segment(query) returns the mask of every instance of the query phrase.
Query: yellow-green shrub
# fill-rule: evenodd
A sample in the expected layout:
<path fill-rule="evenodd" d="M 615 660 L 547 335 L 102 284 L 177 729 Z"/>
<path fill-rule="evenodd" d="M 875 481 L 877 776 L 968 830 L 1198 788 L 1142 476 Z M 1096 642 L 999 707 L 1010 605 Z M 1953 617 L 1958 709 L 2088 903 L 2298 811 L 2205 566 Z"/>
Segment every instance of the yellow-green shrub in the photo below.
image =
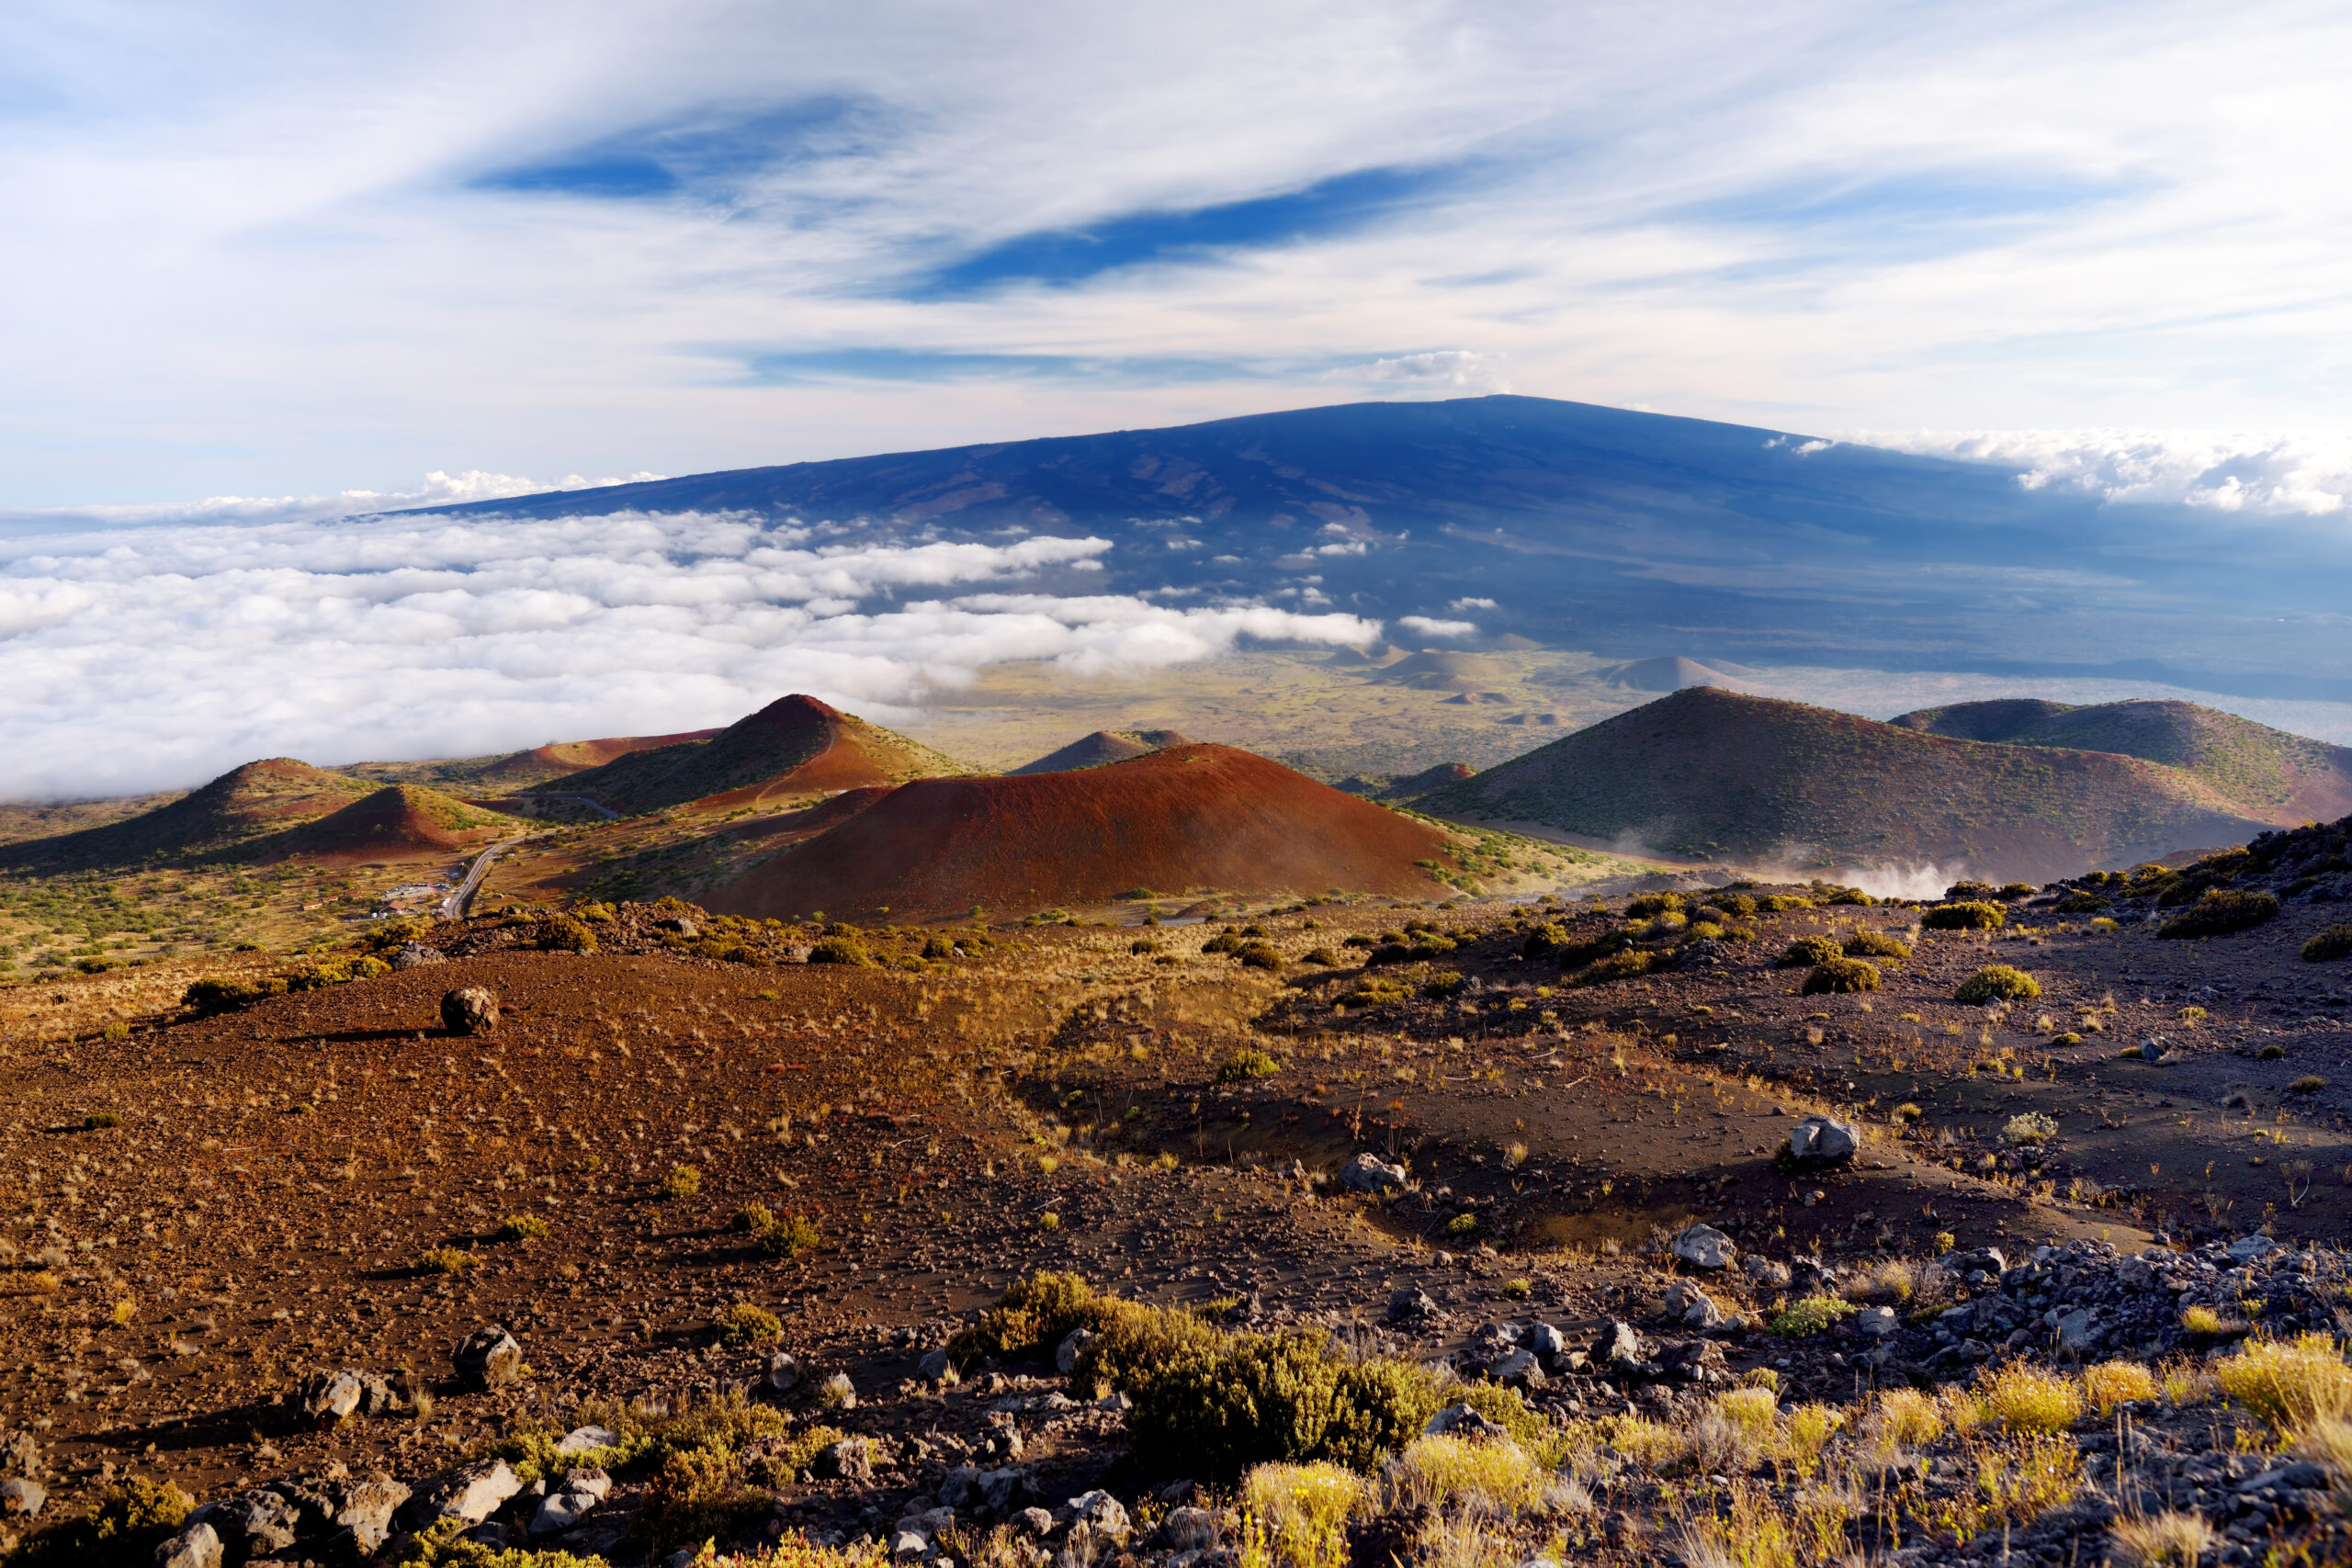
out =
<path fill-rule="evenodd" d="M 1532 1507 L 1542 1497 L 1548 1480 L 1547 1471 L 1516 1443 L 1474 1440 L 1442 1434 L 1420 1437 L 1408 1443 L 1396 1461 L 1390 1474 L 1403 1496 L 1415 1503 L 1426 1502 L 1433 1506 L 1467 1506 L 1493 1513 L 1515 1514 Z"/>
<path fill-rule="evenodd" d="M 2102 1416 L 2109 1415 L 2121 1403 L 2155 1400 L 2161 1392 L 2154 1374 L 2143 1364 L 2124 1360 L 2112 1360 L 2086 1368 L 2081 1375 L 2086 1394 L 2092 1408 Z"/>
<path fill-rule="evenodd" d="M 2319 1418 L 2352 1416 L 2352 1372 L 2327 1335 L 2314 1333 L 2288 1341 L 2256 1340 L 2248 1342 L 2237 1353 L 2213 1365 L 2212 1371 L 2223 1393 L 2282 1433 L 2298 1433 Z"/>
<path fill-rule="evenodd" d="M 2066 1431 L 2082 1415 L 2085 1402 L 2083 1389 L 2075 1381 L 2014 1360 L 1996 1369 L 1987 1369 L 1979 1375 L 1979 1389 L 1989 1411 L 2011 1434 L 2052 1434 Z"/>

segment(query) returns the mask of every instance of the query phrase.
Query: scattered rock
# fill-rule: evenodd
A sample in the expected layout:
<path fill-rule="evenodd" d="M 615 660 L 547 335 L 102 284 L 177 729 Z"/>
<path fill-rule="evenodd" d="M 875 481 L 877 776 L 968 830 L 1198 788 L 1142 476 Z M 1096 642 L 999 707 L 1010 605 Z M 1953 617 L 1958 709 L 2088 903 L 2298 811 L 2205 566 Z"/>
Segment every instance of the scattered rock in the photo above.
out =
<path fill-rule="evenodd" d="M 1786 1153 L 1792 1163 L 1802 1167 L 1822 1167 L 1850 1162 L 1860 1146 L 1860 1130 L 1854 1124 L 1822 1116 L 1809 1116 L 1799 1122 L 1787 1137 Z"/>
<path fill-rule="evenodd" d="M 1386 1309 L 1386 1317 L 1389 1322 L 1401 1324 L 1432 1321 L 1441 1314 L 1436 1302 L 1425 1292 L 1414 1287 L 1404 1287 L 1393 1292 Z"/>
<path fill-rule="evenodd" d="M 360 1408 L 365 1390 L 360 1375 L 351 1371 L 314 1372 L 306 1380 L 299 1395 L 304 1414 L 313 1422 L 322 1426 L 334 1426 L 349 1417 Z"/>
<path fill-rule="evenodd" d="M 594 1425 L 574 1428 L 557 1444 L 556 1451 L 562 1455 L 572 1455 L 619 1445 L 621 1434 L 611 1428 Z"/>
<path fill-rule="evenodd" d="M 0 1473 L 33 1476 L 40 1474 L 43 1467 L 40 1444 L 29 1431 L 17 1430 L 0 1435 Z"/>
<path fill-rule="evenodd" d="M 427 1520 L 457 1518 L 469 1527 L 482 1523 L 523 1489 L 523 1484 L 503 1459 L 491 1459 L 468 1465 L 440 1476 L 420 1495 L 421 1512 Z"/>
<path fill-rule="evenodd" d="M 1504 1439 L 1509 1438 L 1508 1429 L 1465 1404 L 1456 1404 L 1442 1409 L 1425 1425 L 1424 1435 L 1449 1435 L 1467 1438 L 1488 1439 Z"/>
<path fill-rule="evenodd" d="M 1739 1266 L 1758 1285 L 1772 1289 L 1787 1289 L 1791 1282 L 1792 1271 L 1785 1263 L 1750 1253 L 1742 1256 Z"/>
<path fill-rule="evenodd" d="M 1892 1308 L 1881 1305 L 1864 1309 L 1855 1314 L 1849 1321 L 1850 1332 L 1866 1338 L 1884 1338 L 1897 1334 L 1901 1326 L 1899 1318 Z"/>
<path fill-rule="evenodd" d="M 803 1381 L 803 1372 L 796 1359 L 787 1352 L 777 1351 L 771 1357 L 766 1375 L 768 1386 L 777 1393 L 789 1393 L 797 1388 Z"/>
<path fill-rule="evenodd" d="M 1010 1514 L 1017 1504 L 1031 1495 L 1034 1489 L 1026 1471 L 1012 1467 L 1005 1467 L 982 1473 L 978 1480 L 981 1501 L 989 1511 L 1001 1516 Z"/>
<path fill-rule="evenodd" d="M 1629 1371 L 1646 1374 L 1654 1364 L 1648 1353 L 1649 1348 L 1634 1326 L 1622 1321 L 1612 1321 L 1602 1328 L 1590 1351 L 1591 1361 L 1611 1371 Z"/>
<path fill-rule="evenodd" d="M 473 1035 L 490 1032 L 497 1027 L 500 1016 L 499 1003 L 494 994 L 483 987 L 470 987 L 447 992 L 441 1001 L 441 1016 L 445 1029 L 454 1034 Z"/>
<path fill-rule="evenodd" d="M 1212 1550 L 1220 1543 L 1222 1532 L 1219 1517 L 1214 1511 L 1195 1506 L 1179 1506 L 1172 1509 L 1162 1521 L 1156 1538 L 1160 1547 L 1178 1551 Z"/>
<path fill-rule="evenodd" d="M 2272 1238 L 2259 1233 L 2252 1233 L 2227 1245 L 2226 1255 L 2233 1264 L 2243 1265 L 2266 1258 L 2273 1252 L 2278 1250 L 2278 1244 Z"/>
<path fill-rule="evenodd" d="M 1737 1248 L 1727 1235 L 1706 1224 L 1693 1224 L 1676 1235 L 1671 1245 L 1672 1256 L 1691 1267 L 1710 1271 L 1717 1271 L 1729 1268 L 1737 1257 Z"/>
<path fill-rule="evenodd" d="M 837 1371 L 823 1379 L 819 1387 L 820 1402 L 834 1409 L 845 1411 L 856 1408 L 857 1395 L 854 1387 L 846 1372 Z"/>
<path fill-rule="evenodd" d="M 1705 1329 L 1720 1326 L 1728 1320 L 1718 1304 L 1699 1286 L 1690 1281 L 1676 1280 L 1669 1284 L 1665 1294 L 1664 1305 L 1667 1315 L 1688 1327 Z"/>
<path fill-rule="evenodd" d="M 917 1375 L 928 1382 L 955 1382 L 955 1370 L 947 1351 L 943 1348 L 933 1349 L 921 1358 L 917 1364 Z"/>
<path fill-rule="evenodd" d="M 1054 1359 L 1057 1371 L 1067 1378 L 1073 1371 L 1079 1354 L 1094 1337 L 1093 1331 L 1080 1326 L 1073 1330 L 1057 1346 Z"/>
<path fill-rule="evenodd" d="M 1131 1529 L 1130 1519 L 1124 1506 L 1108 1492 L 1097 1488 L 1068 1500 L 1067 1506 L 1073 1526 L 1085 1525 L 1114 1540 L 1124 1540 Z"/>
<path fill-rule="evenodd" d="M 869 1481 L 872 1477 L 871 1444 L 865 1438 L 846 1438 L 835 1441 L 820 1450 L 810 1466 L 812 1472 L 820 1479 L 837 1479 L 854 1481 Z"/>
<path fill-rule="evenodd" d="M 238 1556 L 247 1558 L 271 1557 L 293 1545 L 300 1531 L 300 1511 L 277 1492 L 259 1489 L 232 1498 L 209 1510 L 209 1521 L 220 1535 L 236 1545 Z"/>
<path fill-rule="evenodd" d="M 458 1348 L 452 1359 L 458 1377 L 470 1388 L 487 1391 L 518 1381 L 524 1370 L 522 1348 L 503 1326 L 492 1325 L 473 1332 Z"/>
<path fill-rule="evenodd" d="M 1549 1364 L 1567 1356 L 1571 1347 L 1556 1326 L 1548 1323 L 1538 1322 L 1531 1326 L 1522 1341 L 1523 1346 Z"/>
<path fill-rule="evenodd" d="M 1402 1165 L 1384 1162 L 1369 1151 L 1359 1153 L 1340 1170 L 1339 1177 L 1341 1184 L 1351 1190 L 1376 1193 L 1401 1190 L 1408 1185 L 1407 1172 Z"/>
<path fill-rule="evenodd" d="M 533 1540 L 568 1531 L 596 1508 L 610 1493 L 611 1480 L 605 1471 L 592 1466 L 568 1471 L 559 1489 L 543 1499 L 529 1523 L 527 1533 Z"/>
<path fill-rule="evenodd" d="M 1487 1375 L 1495 1382 L 1524 1389 L 1542 1388 L 1547 1380 L 1538 1357 L 1526 1348 L 1514 1348 L 1489 1365 Z"/>
<path fill-rule="evenodd" d="M 446 962 L 446 955 L 436 949 L 419 943 L 411 943 L 401 948 L 390 960 L 390 966 L 397 972 Z"/>
<path fill-rule="evenodd" d="M 1045 1508 L 1033 1506 L 1023 1510 L 1012 1521 L 1035 1538 L 1042 1539 L 1051 1534 L 1056 1525 L 1054 1516 Z"/>
<path fill-rule="evenodd" d="M 155 1568 L 220 1568 L 223 1558 L 222 1542 L 209 1523 L 198 1522 L 187 1526 L 178 1534 L 156 1548 L 154 1557 Z"/>
<path fill-rule="evenodd" d="M 0 1517 L 14 1518 L 31 1518 L 40 1513 L 46 1501 L 46 1490 L 39 1483 L 21 1476 L 13 1476 L 0 1483 Z"/>

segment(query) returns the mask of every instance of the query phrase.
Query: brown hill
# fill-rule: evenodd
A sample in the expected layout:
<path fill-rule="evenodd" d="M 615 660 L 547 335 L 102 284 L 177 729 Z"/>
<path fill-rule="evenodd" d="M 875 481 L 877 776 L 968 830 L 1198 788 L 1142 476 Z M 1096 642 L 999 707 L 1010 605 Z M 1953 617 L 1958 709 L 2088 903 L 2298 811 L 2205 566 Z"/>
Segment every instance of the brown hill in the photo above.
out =
<path fill-rule="evenodd" d="M 249 841 L 241 853 L 257 859 L 300 858 L 336 862 L 437 858 L 455 851 L 486 843 L 506 833 L 527 830 L 527 825 L 508 817 L 482 810 L 420 785 L 388 785 L 321 818 Z"/>
<path fill-rule="evenodd" d="M 1447 650 L 1424 649 L 1387 666 L 1372 678 L 1378 681 L 1424 690 L 1458 692 L 1476 689 L 1506 676 L 1510 668 L 1500 660 L 1485 655 Z"/>
<path fill-rule="evenodd" d="M 2144 700 L 2078 706 L 2032 699 L 2001 699 L 1917 710 L 1890 722 L 1922 732 L 2002 743 L 2114 752 L 2171 766 L 2202 780 L 2243 814 L 2280 827 L 2334 818 L 2352 811 L 2352 750 L 2278 730 L 2211 707 L 2177 700 Z"/>
<path fill-rule="evenodd" d="M 705 739 L 695 739 L 628 752 L 603 764 L 533 786 L 529 792 L 582 795 L 626 813 L 642 813 L 689 803 L 718 811 L 818 793 L 971 772 L 941 753 L 805 695 L 789 695 Z"/>
<path fill-rule="evenodd" d="M 1137 730 L 1100 730 L 1034 761 L 1011 771 L 1015 775 L 1075 771 L 1128 760 L 1159 750 L 1193 743 L 1174 729 Z"/>
<path fill-rule="evenodd" d="M 371 784 L 290 759 L 276 758 L 247 763 L 160 807 L 106 826 L 11 844 L 0 852 L 0 863 L 59 870 L 127 864 L 152 858 L 187 858 L 229 849 L 251 839 L 330 815 L 369 792 Z"/>
<path fill-rule="evenodd" d="M 486 789 L 516 789 L 601 767 L 624 756 L 662 748 L 711 739 L 723 732 L 716 728 L 661 736 L 616 738 L 552 743 L 503 757 L 481 769 L 473 780 Z"/>
<path fill-rule="evenodd" d="M 2182 847 L 2239 841 L 2260 827 L 2189 773 L 2119 754 L 1964 741 L 1815 707 L 1697 685 L 1634 709 L 1419 798 L 1421 809 L 1477 821 L 1538 823 L 1578 837 L 1645 847 L 1679 859 L 1841 865 L 1927 861 L 1968 866 L 1980 874 L 2040 880 L 2143 859 Z"/>
<path fill-rule="evenodd" d="M 1448 840 L 1438 829 L 1328 787 L 1266 759 L 1236 749 L 1194 743 L 1081 772 L 917 781 L 888 792 L 823 834 L 795 844 L 702 899 L 714 911 L 768 917 L 825 912 L 860 919 L 887 908 L 893 917 L 1039 908 L 1108 900 L 1142 887 L 1170 894 L 1202 887 L 1256 893 L 1348 890 L 1416 896 L 1436 890 L 1423 863 L 1448 854 Z"/>

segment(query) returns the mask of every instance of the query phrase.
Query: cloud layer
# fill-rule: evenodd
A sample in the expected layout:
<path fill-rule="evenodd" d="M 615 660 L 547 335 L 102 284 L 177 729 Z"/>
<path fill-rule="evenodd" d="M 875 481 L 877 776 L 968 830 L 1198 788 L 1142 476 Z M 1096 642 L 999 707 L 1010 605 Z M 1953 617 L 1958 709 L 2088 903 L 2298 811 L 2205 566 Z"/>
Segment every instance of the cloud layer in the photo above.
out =
<path fill-rule="evenodd" d="M 2016 468 L 2021 483 L 2031 489 L 2069 488 L 2120 504 L 2169 502 L 2264 517 L 2341 517 L 2352 494 L 2352 439 L 2219 433 L 2130 430 L 2029 430 L 1958 432 L 1857 432 L 1849 438 L 1860 444 Z"/>
<path fill-rule="evenodd" d="M 432 517 L 222 522 L 17 531 L 0 542 L 0 637 L 11 701 L 0 713 L 0 799 L 101 795 L 191 784 L 257 756 L 288 754 L 317 762 L 482 753 L 605 734 L 658 733 L 728 722 L 788 691 L 805 691 L 887 720 L 999 660 L 1046 659 L 1077 674 L 1142 671 L 1216 657 L 1245 637 L 1356 646 L 1378 637 L 1378 622 L 1236 604 L 1181 609 L 1080 591 L 1112 544 L 1094 538 L 870 547 L 825 544 L 821 529 L 714 515 L 626 515 L 487 524 Z"/>

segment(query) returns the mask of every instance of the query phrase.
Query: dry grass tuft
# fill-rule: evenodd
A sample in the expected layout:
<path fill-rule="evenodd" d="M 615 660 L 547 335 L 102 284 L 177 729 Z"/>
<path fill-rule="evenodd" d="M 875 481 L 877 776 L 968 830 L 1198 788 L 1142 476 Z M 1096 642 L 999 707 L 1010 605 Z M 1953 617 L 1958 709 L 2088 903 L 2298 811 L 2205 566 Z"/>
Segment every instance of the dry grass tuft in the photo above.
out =
<path fill-rule="evenodd" d="M 2112 1360 L 2085 1369 L 2082 1374 L 2085 1393 L 2092 1408 L 2102 1416 L 2111 1414 L 2118 1405 L 2128 1401 L 2155 1401 L 2162 1393 L 2154 1374 L 2143 1364 L 2123 1360 Z"/>
<path fill-rule="evenodd" d="M 2086 1400 L 2081 1387 L 2072 1380 L 2018 1362 L 2012 1362 L 1980 1375 L 1979 1386 L 1988 1410 L 2013 1435 L 2052 1435 L 2066 1431 L 2083 1414 Z"/>
<path fill-rule="evenodd" d="M 2216 1538 L 2211 1527 L 2198 1514 L 2169 1510 L 2150 1517 L 2120 1516 L 2110 1527 L 2111 1561 L 2134 1568 L 2195 1568 Z"/>
<path fill-rule="evenodd" d="M 2342 1418 L 2352 1414 L 2352 1371 L 2327 1334 L 2309 1334 L 2290 1341 L 2255 1340 L 2213 1366 L 2214 1376 L 2226 1395 L 2257 1415 L 2281 1434 L 2299 1435 L 2322 1418 Z"/>

